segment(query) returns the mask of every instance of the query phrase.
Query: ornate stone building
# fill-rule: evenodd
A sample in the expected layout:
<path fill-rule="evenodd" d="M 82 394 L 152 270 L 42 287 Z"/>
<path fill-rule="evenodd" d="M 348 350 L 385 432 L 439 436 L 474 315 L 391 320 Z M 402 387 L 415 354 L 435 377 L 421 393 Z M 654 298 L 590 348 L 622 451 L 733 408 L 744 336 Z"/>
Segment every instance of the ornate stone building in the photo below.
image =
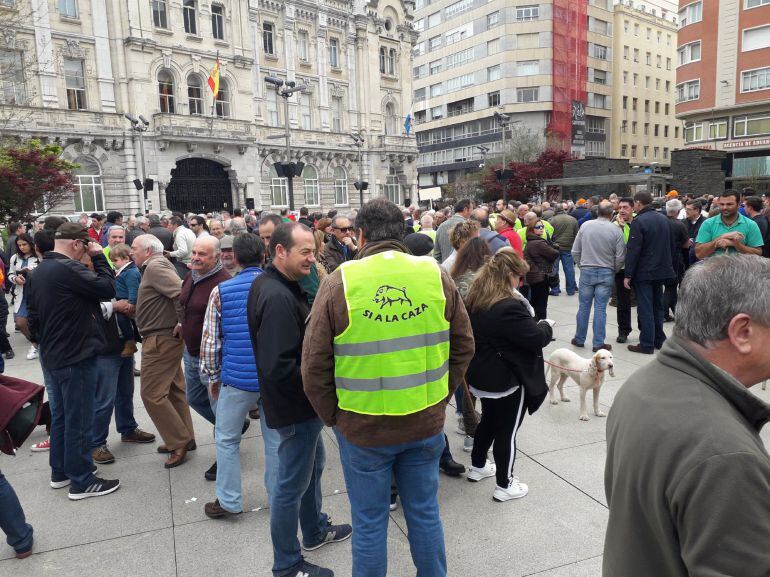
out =
<path fill-rule="evenodd" d="M 287 179 L 278 177 L 271 165 L 286 160 L 284 101 L 264 79 L 268 75 L 308 86 L 289 98 L 288 119 L 291 135 L 291 160 L 306 163 L 302 177 L 294 179 L 295 206 L 355 208 L 361 203 L 353 182 L 361 177 L 371 184 L 363 199 L 384 195 L 401 204 L 416 188 L 416 145 L 413 135 L 406 136 L 403 124 L 411 104 L 411 49 L 418 36 L 412 25 L 414 2 L 410 0 L 35 0 L 0 0 L 0 17 L 10 24 L 0 36 L 0 129 L 6 137 L 38 138 L 63 145 L 65 157 L 79 163 L 78 190 L 72 206 L 57 207 L 57 212 L 117 209 L 132 213 L 141 210 L 142 194 L 132 182 L 145 176 L 155 182 L 148 194 L 151 210 L 205 211 L 250 206 L 265 210 L 288 206 Z M 221 74 L 220 89 L 215 99 L 206 81 L 219 58 Z M 147 119 L 147 131 L 140 135 L 123 113 Z M 360 163 L 351 131 L 364 136 Z"/>

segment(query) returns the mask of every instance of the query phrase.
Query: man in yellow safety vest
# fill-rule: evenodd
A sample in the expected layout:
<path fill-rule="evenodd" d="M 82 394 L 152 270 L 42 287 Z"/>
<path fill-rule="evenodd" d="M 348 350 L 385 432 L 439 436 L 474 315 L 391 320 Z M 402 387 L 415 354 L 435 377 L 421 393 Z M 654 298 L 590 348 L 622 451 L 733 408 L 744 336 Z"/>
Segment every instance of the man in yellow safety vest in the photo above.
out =
<path fill-rule="evenodd" d="M 304 341 L 302 367 L 305 393 L 321 419 L 333 428 L 338 439 L 353 520 L 353 576 L 384 576 L 387 569 L 387 536 L 391 474 L 395 477 L 408 523 L 413 558 L 419 575 L 442 577 L 446 575 L 446 558 L 437 498 L 439 462 L 445 443 L 443 431 L 446 401 L 461 382 L 475 348 L 467 312 L 451 279 L 432 258 L 412 256 L 401 242 L 404 226 L 400 209 L 388 200 L 377 198 L 364 205 L 356 219 L 360 249 L 355 260 L 344 263 L 322 283 L 314 303 Z"/>

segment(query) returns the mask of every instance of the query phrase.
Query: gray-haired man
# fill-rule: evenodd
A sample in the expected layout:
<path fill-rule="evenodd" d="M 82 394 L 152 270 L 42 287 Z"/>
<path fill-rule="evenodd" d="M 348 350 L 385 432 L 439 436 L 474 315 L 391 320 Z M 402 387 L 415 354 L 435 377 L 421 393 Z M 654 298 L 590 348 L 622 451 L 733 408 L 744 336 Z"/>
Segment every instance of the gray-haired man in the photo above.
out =
<path fill-rule="evenodd" d="M 605 488 L 610 511 L 603 560 L 603 575 L 684 577 L 692 575 L 737 575 L 755 577 L 768 574 L 770 551 L 766 543 L 770 530 L 770 458 L 758 433 L 770 418 L 770 407 L 747 389 L 770 377 L 770 303 L 766 296 L 770 290 L 770 261 L 754 255 L 716 256 L 689 269 L 682 282 L 673 337 L 666 340 L 656 359 L 632 375 L 616 395 L 607 423 L 607 452 Z"/>

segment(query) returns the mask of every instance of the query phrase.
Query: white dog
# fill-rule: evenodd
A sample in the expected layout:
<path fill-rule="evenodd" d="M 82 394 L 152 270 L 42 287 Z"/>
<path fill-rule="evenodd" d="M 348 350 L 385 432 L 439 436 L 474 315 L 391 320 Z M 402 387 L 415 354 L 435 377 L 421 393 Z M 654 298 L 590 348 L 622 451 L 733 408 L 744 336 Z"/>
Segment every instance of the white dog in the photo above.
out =
<path fill-rule="evenodd" d="M 606 417 L 605 413 L 600 410 L 598 400 L 601 387 L 605 380 L 605 373 L 609 372 L 610 376 L 614 377 L 614 359 L 612 353 L 604 349 L 600 350 L 589 359 L 584 359 L 571 350 L 565 348 L 561 348 L 554 351 L 548 359 L 547 367 L 550 372 L 550 381 L 549 388 L 551 405 L 559 402 L 555 397 L 554 390 L 558 385 L 561 401 L 568 402 L 568 398 L 564 396 L 563 386 L 568 377 L 572 378 L 580 387 L 580 420 L 589 421 L 586 404 L 586 394 L 589 389 L 593 391 L 593 404 L 594 412 L 597 417 Z"/>

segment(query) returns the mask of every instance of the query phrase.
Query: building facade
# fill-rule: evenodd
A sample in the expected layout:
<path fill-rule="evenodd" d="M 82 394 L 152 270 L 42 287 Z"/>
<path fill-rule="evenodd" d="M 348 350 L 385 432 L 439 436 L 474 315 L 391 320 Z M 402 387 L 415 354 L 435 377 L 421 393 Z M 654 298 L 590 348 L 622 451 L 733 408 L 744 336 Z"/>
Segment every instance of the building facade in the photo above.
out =
<path fill-rule="evenodd" d="M 728 178 L 745 183 L 767 182 L 770 172 L 770 0 L 699 0 L 680 2 L 679 23 L 676 114 L 684 124 L 685 145 L 689 148 L 705 148 L 727 152 L 724 168 Z"/>
<path fill-rule="evenodd" d="M 76 195 L 72 206 L 56 207 L 58 211 L 141 210 L 142 194 L 132 182 L 145 176 L 154 182 L 148 195 L 151 210 L 206 211 L 248 207 L 271 211 L 289 206 L 287 181 L 271 167 L 278 161 L 300 161 L 306 164 L 301 177 L 294 179 L 295 206 L 351 208 L 361 205 L 354 181 L 362 178 L 371 183 L 362 200 L 384 195 L 401 204 L 416 185 L 417 143 L 403 129 L 411 95 L 411 50 L 418 36 L 413 27 L 413 2 L 409 0 L 131 0 L 1 0 L 0 15 L 11 23 L 0 36 L 0 69 L 4 68 L 0 127 L 5 137 L 37 138 L 62 144 L 65 157 L 79 164 Z M 264 79 L 267 75 L 307 86 L 288 99 L 288 120 L 282 99 Z M 209 75 L 219 61 L 220 87 L 216 97 L 208 85 Z M 140 135 L 123 114 L 142 115 L 137 127 L 148 129 Z M 360 155 L 350 135 L 353 131 L 365 137 Z M 287 120 L 291 134 L 291 153 L 287 154 L 284 137 Z"/>
<path fill-rule="evenodd" d="M 543 2 L 508 0 L 418 0 L 414 23 L 421 36 L 415 48 L 413 108 L 420 154 L 418 170 L 420 187 L 445 184 L 477 169 L 485 156 L 500 158 L 503 151 L 502 131 L 494 112 L 509 114 L 512 123 L 553 145 L 571 149 L 581 156 L 604 156 L 609 149 L 612 75 L 612 6 L 609 0 L 574 1 L 558 0 Z M 573 101 L 585 116 L 586 129 L 573 137 L 572 123 Z"/>
<path fill-rule="evenodd" d="M 615 28 L 614 45 L 614 73 L 612 131 L 612 157 L 629 159 L 632 165 L 643 167 L 656 166 L 671 166 L 671 152 L 683 145 L 683 134 L 681 123 L 675 117 L 677 38 L 676 14 L 660 8 L 626 0 L 615 6 L 614 17 Z"/>

